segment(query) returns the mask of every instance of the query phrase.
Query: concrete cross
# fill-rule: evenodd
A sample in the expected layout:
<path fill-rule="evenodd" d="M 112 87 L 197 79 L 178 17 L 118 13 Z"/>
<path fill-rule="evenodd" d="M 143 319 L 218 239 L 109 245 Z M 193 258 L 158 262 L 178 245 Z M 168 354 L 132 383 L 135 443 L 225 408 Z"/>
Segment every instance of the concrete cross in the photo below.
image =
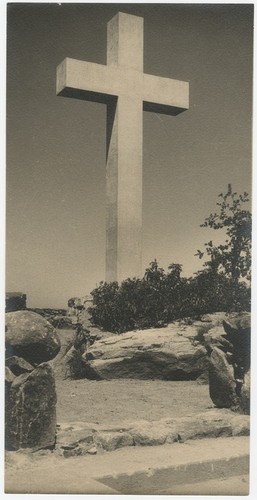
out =
<path fill-rule="evenodd" d="M 182 81 L 155 76 L 143 73 L 143 18 L 119 12 L 108 24 L 107 33 L 107 65 L 98 64 L 67 58 L 57 67 L 57 95 L 98 102 L 107 104 L 107 157 L 106 180 L 107 205 L 106 216 L 106 281 L 120 281 L 129 277 L 141 276 L 142 245 L 142 129 L 143 125 L 142 110 L 171 115 L 175 115 L 189 108 L 189 84 Z"/>

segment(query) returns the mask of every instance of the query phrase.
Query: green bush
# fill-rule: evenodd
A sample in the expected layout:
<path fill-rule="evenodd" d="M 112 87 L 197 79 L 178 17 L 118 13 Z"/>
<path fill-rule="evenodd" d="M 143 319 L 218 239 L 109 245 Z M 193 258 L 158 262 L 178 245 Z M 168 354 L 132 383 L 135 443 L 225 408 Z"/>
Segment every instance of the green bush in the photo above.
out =
<path fill-rule="evenodd" d="M 198 273 L 192 278 L 181 278 L 182 267 L 178 264 L 171 264 L 167 273 L 161 268 L 155 259 L 148 267 L 142 279 L 135 278 L 124 280 L 119 286 L 117 282 L 107 283 L 102 282 L 98 288 L 94 289 L 91 293 L 93 297 L 93 305 L 90 309 L 92 324 L 110 332 L 119 333 L 131 330 L 162 327 L 175 320 L 187 317 L 193 317 L 197 318 L 203 314 L 220 311 L 230 311 L 231 295 L 237 296 L 237 302 L 234 306 L 233 311 L 250 310 L 250 289 L 243 283 L 238 284 L 236 290 L 232 291 L 232 284 L 230 279 L 223 274 L 219 274 L 208 269 Z"/>

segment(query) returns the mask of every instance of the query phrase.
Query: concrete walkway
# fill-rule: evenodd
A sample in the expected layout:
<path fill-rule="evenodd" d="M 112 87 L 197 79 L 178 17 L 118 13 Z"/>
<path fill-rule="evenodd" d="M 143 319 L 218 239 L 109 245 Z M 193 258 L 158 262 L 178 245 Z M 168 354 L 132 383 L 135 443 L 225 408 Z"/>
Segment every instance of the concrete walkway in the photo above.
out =
<path fill-rule="evenodd" d="M 65 459 L 48 452 L 32 454 L 16 453 L 7 453 L 6 488 L 6 493 L 97 494 L 197 494 L 214 494 L 248 495 L 249 449 L 249 436 L 236 437 L 193 440 L 183 443 L 167 444 L 160 446 L 129 447 L 91 456 L 72 457 Z"/>

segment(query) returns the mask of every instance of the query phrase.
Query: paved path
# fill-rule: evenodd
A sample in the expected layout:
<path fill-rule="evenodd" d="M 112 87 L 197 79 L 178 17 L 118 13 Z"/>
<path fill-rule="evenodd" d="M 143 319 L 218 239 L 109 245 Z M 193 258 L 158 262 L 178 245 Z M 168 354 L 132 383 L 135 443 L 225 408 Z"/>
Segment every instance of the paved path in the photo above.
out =
<path fill-rule="evenodd" d="M 190 494 L 200 488 L 201 494 L 226 494 L 235 495 L 248 493 L 248 481 L 249 437 L 236 437 L 198 440 L 153 447 L 130 447 L 91 456 L 72 457 L 65 459 L 50 453 L 44 455 L 36 454 L 26 455 L 22 453 L 8 454 L 9 465 L 6 471 L 6 493 L 25 493 L 110 494 L 123 493 L 144 494 Z"/>

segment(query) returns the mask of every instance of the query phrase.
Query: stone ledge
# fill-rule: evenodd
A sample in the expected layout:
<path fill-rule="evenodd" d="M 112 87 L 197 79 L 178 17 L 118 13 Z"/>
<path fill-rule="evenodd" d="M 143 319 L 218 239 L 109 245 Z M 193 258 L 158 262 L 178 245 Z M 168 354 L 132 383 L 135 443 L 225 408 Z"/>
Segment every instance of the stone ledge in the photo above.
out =
<path fill-rule="evenodd" d="M 96 448 L 98 453 L 105 451 L 110 452 L 122 447 L 139 446 L 153 446 L 166 444 L 181 443 L 193 440 L 208 438 L 244 436 L 248 436 L 250 432 L 250 417 L 247 415 L 236 414 L 229 410 L 223 409 L 212 409 L 203 413 L 181 418 L 166 418 L 156 421 L 151 421 L 143 420 L 132 422 L 124 422 L 116 426 L 105 426 L 80 422 L 60 425 L 57 434 L 57 450 L 63 454 L 62 450 L 66 449 L 65 456 L 86 455 L 92 448 Z M 70 446 L 70 452 L 66 450 Z"/>

